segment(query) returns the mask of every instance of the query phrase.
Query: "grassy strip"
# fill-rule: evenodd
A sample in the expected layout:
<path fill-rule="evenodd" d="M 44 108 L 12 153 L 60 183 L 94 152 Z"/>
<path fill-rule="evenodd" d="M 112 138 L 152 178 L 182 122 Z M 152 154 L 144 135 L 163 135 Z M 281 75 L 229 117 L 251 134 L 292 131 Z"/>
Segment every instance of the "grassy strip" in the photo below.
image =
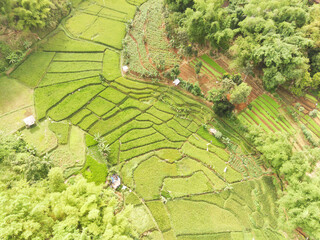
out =
<path fill-rule="evenodd" d="M 197 132 L 197 134 L 209 142 L 218 147 L 222 148 L 226 148 L 225 144 L 224 144 L 221 142 L 211 134 L 208 132 L 207 127 L 206 129 L 203 125 L 202 128 L 201 126 Z"/>
<path fill-rule="evenodd" d="M 160 124 L 162 125 L 153 125 L 153 128 L 163 135 L 164 136 L 170 141 L 175 142 L 183 141 L 187 140 L 183 137 L 177 134 L 174 130 L 170 128 L 165 124 Z"/>
<path fill-rule="evenodd" d="M 148 113 L 160 119 L 165 122 L 168 121 L 173 118 L 173 115 L 163 112 L 154 107 L 151 107 L 151 108 L 147 110 L 147 114 Z"/>
<path fill-rule="evenodd" d="M 97 97 L 91 101 L 87 107 L 90 110 L 99 116 L 101 116 L 105 114 L 115 107 L 116 106 L 112 103 L 108 101 L 107 101 L 100 97 Z"/>
<path fill-rule="evenodd" d="M 55 61 L 97 61 L 101 62 L 103 59 L 103 53 L 59 53 L 59 52 L 55 55 L 54 60 Z"/>
<path fill-rule="evenodd" d="M 111 87 L 112 86 L 116 88 L 122 92 L 129 94 L 131 93 L 132 94 L 151 94 L 155 91 L 151 89 L 142 89 L 140 90 L 132 88 L 129 88 L 118 83 L 114 81 L 114 82 L 111 83 Z"/>
<path fill-rule="evenodd" d="M 138 167 L 134 170 L 134 174 L 133 174 L 136 185 L 136 191 L 140 196 L 146 200 L 160 199 L 160 191 L 159 191 L 165 177 L 172 176 L 177 176 L 177 169 L 175 165 L 176 164 L 172 164 L 159 160 L 157 157 L 153 156 L 147 160 L 140 163 Z"/>
<path fill-rule="evenodd" d="M 163 184 L 163 191 L 169 192 L 171 197 L 176 198 L 190 195 L 203 193 L 208 192 L 212 192 L 214 189 L 208 178 L 206 177 L 202 171 L 199 171 L 194 173 L 190 176 L 181 178 L 165 178 Z"/>
<path fill-rule="evenodd" d="M 110 144 L 117 140 L 126 134 L 130 131 L 134 129 L 146 129 L 151 127 L 153 123 L 149 122 L 139 122 L 135 120 L 134 120 L 132 121 L 131 121 L 127 124 L 123 125 L 104 137 L 105 140 Z"/>
<path fill-rule="evenodd" d="M 47 73 L 42 80 L 39 85 L 40 86 L 44 86 L 61 83 L 71 81 L 80 80 L 88 78 L 95 77 L 99 76 L 100 71 L 89 71 L 88 72 L 84 72 L 64 73 Z"/>
<path fill-rule="evenodd" d="M 51 61 L 54 56 L 54 53 L 40 52 L 35 52 L 28 57 L 11 75 L 13 77 L 17 79 L 25 84 L 30 87 L 36 87 L 38 83 L 41 79 L 44 74 L 45 74 L 47 68 Z"/>
<path fill-rule="evenodd" d="M 284 131 L 287 129 L 285 129 L 278 124 L 274 119 L 274 118 L 268 115 L 261 106 L 254 102 L 252 102 L 253 110 L 258 116 L 268 123 L 269 127 L 270 125 L 274 131 Z"/>
<path fill-rule="evenodd" d="M 203 172 L 210 180 L 213 185 L 215 190 L 223 189 L 226 185 L 226 181 L 225 183 L 221 178 L 218 177 L 216 173 L 209 168 L 204 165 L 203 163 L 193 159 L 185 157 L 181 161 L 175 162 L 177 163 L 178 173 L 181 177 L 182 176 L 192 175 L 194 172 L 199 171 Z"/>
<path fill-rule="evenodd" d="M 232 182 L 239 181 L 242 179 L 242 175 L 238 172 L 233 169 L 227 164 L 222 160 L 218 158 L 218 156 L 208 151 L 201 149 L 198 148 L 188 142 L 187 142 L 183 145 L 182 150 L 185 154 L 206 164 L 207 165 L 212 167 L 221 176 L 225 178 L 228 182 Z M 227 166 L 227 171 L 225 174 L 224 170 Z"/>
<path fill-rule="evenodd" d="M 159 110 L 165 112 L 169 114 L 175 114 L 177 113 L 173 110 L 172 109 L 168 104 L 161 101 L 157 101 L 153 106 Z"/>
<path fill-rule="evenodd" d="M 120 54 L 110 50 L 106 50 L 104 54 L 103 61 L 103 74 L 106 79 L 110 81 L 114 80 L 117 78 L 121 77 L 120 66 Z"/>
<path fill-rule="evenodd" d="M 205 54 L 206 55 L 202 55 L 200 58 L 203 60 L 215 69 L 222 74 L 227 73 L 225 70 L 212 59 L 207 55 Z"/>
<path fill-rule="evenodd" d="M 68 122 L 49 122 L 49 126 L 48 124 L 50 130 L 55 133 L 59 144 L 67 144 L 68 140 L 69 132 L 69 128 L 70 126 Z"/>
<path fill-rule="evenodd" d="M 198 131 L 199 127 L 200 126 L 195 123 L 196 122 L 191 122 L 191 123 L 187 128 L 188 130 L 194 133 Z"/>
<path fill-rule="evenodd" d="M 167 148 L 176 149 L 181 147 L 183 143 L 181 142 L 172 142 L 165 140 L 164 141 L 158 142 L 148 145 L 137 148 L 132 149 L 127 151 L 122 151 L 120 154 L 120 162 L 126 161 L 138 156 L 142 155 L 142 154 L 151 152 L 152 151 L 164 148 Z"/>
<path fill-rule="evenodd" d="M 171 229 L 170 218 L 163 203 L 160 201 L 149 201 L 151 202 L 147 202 L 146 204 L 150 210 L 152 215 L 156 221 L 161 231 L 167 231 Z"/>
<path fill-rule="evenodd" d="M 108 112 L 104 115 L 103 114 L 102 119 L 106 120 L 111 117 L 115 115 L 122 110 L 119 109 L 121 108 L 116 107 L 114 108 Z"/>
<path fill-rule="evenodd" d="M 110 87 L 109 87 L 106 89 L 101 93 L 100 92 L 100 96 L 108 100 L 109 101 L 114 102 L 112 103 L 117 104 L 124 100 L 126 97 L 126 95 L 115 89 Z"/>
<path fill-rule="evenodd" d="M 108 174 L 108 170 L 106 165 L 98 162 L 90 156 L 87 156 L 86 158 L 86 162 L 83 168 L 80 172 L 88 181 L 89 182 L 94 182 L 98 185 L 104 183 Z"/>
<path fill-rule="evenodd" d="M 120 112 L 114 116 L 113 116 L 106 120 L 100 121 L 93 126 L 89 131 L 91 135 L 97 134 L 104 135 L 120 127 L 124 123 L 129 121 L 137 116 L 141 113 L 140 111 L 136 109 L 131 108 Z"/>
<path fill-rule="evenodd" d="M 165 137 L 158 133 L 154 133 L 154 134 L 139 138 L 138 140 L 134 140 L 127 143 L 121 144 L 120 150 L 122 151 L 126 151 L 131 149 L 136 148 L 143 146 L 161 141 L 165 139 Z"/>
<path fill-rule="evenodd" d="M 123 109 L 132 108 L 137 108 L 141 110 L 142 111 L 143 111 L 149 108 L 151 106 L 149 105 L 132 98 L 127 98 L 125 102 L 120 105 L 120 109 L 125 110 Z"/>
<path fill-rule="evenodd" d="M 247 109 L 244 113 L 255 122 L 255 124 L 259 125 L 260 126 L 267 132 L 271 132 L 271 131 L 257 116 L 251 111 Z"/>
<path fill-rule="evenodd" d="M 99 44 L 97 44 L 90 42 L 86 42 L 79 40 L 74 40 L 67 37 L 62 30 L 61 30 L 54 35 L 48 38 L 46 42 L 39 46 L 40 49 L 47 51 L 51 51 L 60 52 L 58 51 L 67 52 L 102 52 L 107 48 Z"/>
<path fill-rule="evenodd" d="M 81 38 L 96 42 L 103 43 L 109 46 L 113 47 L 117 49 L 121 49 L 122 47 L 122 40 L 125 36 L 126 32 L 126 27 L 125 23 L 104 18 L 100 17 L 98 17 L 94 22 L 86 31 L 81 34 Z M 70 24 L 73 28 L 74 29 L 78 27 L 76 26 L 74 27 Z M 77 24 L 79 23 L 77 20 Z"/>
<path fill-rule="evenodd" d="M 278 123 L 285 131 L 289 132 L 293 132 L 294 130 L 294 129 L 290 124 L 290 127 L 287 126 L 278 116 L 279 116 L 279 112 L 277 113 L 271 110 L 272 111 L 265 110 L 268 109 L 270 110 L 271 109 L 267 107 L 269 106 L 264 105 L 266 104 L 262 102 L 261 101 L 257 99 L 253 102 L 257 108 L 261 110 L 259 111 L 264 111 L 269 117 L 274 119 L 276 123 Z"/>
<path fill-rule="evenodd" d="M 93 124 L 100 119 L 96 116 L 97 115 L 91 114 L 87 116 L 77 125 L 84 130 L 86 130 Z"/>
<path fill-rule="evenodd" d="M 88 134 L 86 134 L 85 137 L 85 142 L 87 147 L 89 147 L 97 145 L 98 143 L 94 138 L 94 137 Z"/>
<path fill-rule="evenodd" d="M 272 98 L 268 95 L 264 94 L 260 96 L 260 97 L 264 99 L 269 103 L 275 108 L 277 109 L 280 108 L 280 105 Z"/>
<path fill-rule="evenodd" d="M 183 136 L 187 138 L 188 137 L 192 134 L 189 130 L 183 127 L 174 119 L 173 119 L 169 121 L 168 120 L 167 125 L 175 130 L 178 134 Z"/>
<path fill-rule="evenodd" d="M 84 88 L 79 91 L 74 92 L 73 94 L 69 95 L 64 99 L 56 106 L 49 111 L 48 114 L 50 117 L 56 121 L 59 121 L 67 118 L 75 112 L 81 108 L 96 95 L 105 88 L 101 85 L 91 85 L 93 86 L 88 86 Z"/>
<path fill-rule="evenodd" d="M 97 78 L 88 78 L 88 79 L 72 82 L 63 83 L 55 85 L 35 89 L 35 104 L 37 116 L 38 120 L 46 116 L 46 113 L 48 109 L 54 105 L 64 97 L 71 93 L 75 92 L 78 89 L 87 85 L 100 83 L 101 81 Z"/>
<path fill-rule="evenodd" d="M 306 93 L 305 98 L 306 98 L 311 101 L 311 102 L 315 104 L 319 102 L 318 101 L 314 96 L 307 94 Z"/>
<path fill-rule="evenodd" d="M 143 121 L 150 121 L 154 123 L 155 124 L 162 124 L 163 122 L 159 119 L 150 114 L 146 113 L 144 113 L 140 115 L 136 118 L 136 120 Z"/>
<path fill-rule="evenodd" d="M 211 144 L 199 136 L 195 134 L 191 136 L 190 136 L 188 140 L 190 143 L 199 148 L 205 150 L 209 151 L 216 154 L 220 159 L 225 161 L 226 162 L 228 161 L 230 156 L 229 155 L 225 150 L 219 147 L 217 147 Z"/>
<path fill-rule="evenodd" d="M 136 81 L 127 79 L 122 77 L 121 77 L 117 79 L 116 78 L 116 82 L 124 86 L 129 86 L 129 88 L 132 88 L 137 90 L 152 89 L 156 89 L 159 87 L 150 83 L 142 82 L 140 82 Z"/>
<path fill-rule="evenodd" d="M 48 72 L 74 72 L 92 70 L 99 70 L 103 67 L 102 66 L 100 62 L 76 62 L 78 63 L 70 62 L 52 62 L 49 67 L 48 70 Z"/>
<path fill-rule="evenodd" d="M 174 230 L 177 235 L 184 234 L 197 234 L 202 235 L 203 233 L 222 232 L 227 232 L 227 236 L 229 232 L 238 231 L 242 231 L 243 227 L 236 217 L 230 212 L 222 207 L 221 208 L 215 205 L 204 202 L 198 202 L 183 200 L 175 200 L 173 201 L 169 201 L 166 205 L 168 209 L 171 219 L 172 225 Z M 224 238 L 222 237 L 226 237 L 222 235 L 220 239 L 224 239 L 228 240 L 228 238 Z M 199 238 L 207 240 L 215 238 Z M 186 239 L 182 237 L 178 240 Z"/>
<path fill-rule="evenodd" d="M 148 128 L 146 129 L 142 129 L 144 130 L 138 129 L 133 129 L 128 132 L 123 136 L 121 138 L 121 143 L 126 143 L 134 140 L 138 140 L 140 138 L 151 135 L 157 132 L 152 128 Z"/>
<path fill-rule="evenodd" d="M 76 125 L 77 124 L 85 117 L 90 114 L 92 114 L 90 113 L 92 112 L 87 109 L 81 109 L 81 110 L 71 117 L 71 119 L 70 119 L 72 124 Z"/>

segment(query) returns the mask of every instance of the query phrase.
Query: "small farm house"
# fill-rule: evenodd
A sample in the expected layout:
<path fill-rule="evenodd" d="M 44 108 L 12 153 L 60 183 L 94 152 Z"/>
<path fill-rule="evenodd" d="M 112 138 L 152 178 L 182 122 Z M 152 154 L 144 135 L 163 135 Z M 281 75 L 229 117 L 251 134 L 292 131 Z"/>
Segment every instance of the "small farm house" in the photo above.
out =
<path fill-rule="evenodd" d="M 217 133 L 217 130 L 213 128 L 211 128 L 210 127 L 209 132 L 214 135 Z"/>
<path fill-rule="evenodd" d="M 36 123 L 35 117 L 32 115 L 29 116 L 23 120 L 26 125 L 27 129 L 28 128 L 32 126 Z"/>
<path fill-rule="evenodd" d="M 123 66 L 122 69 L 124 73 L 127 73 L 129 71 L 129 67 L 127 66 Z"/>
<path fill-rule="evenodd" d="M 175 79 L 173 82 L 173 83 L 175 86 L 179 85 L 180 81 L 179 79 Z"/>
<path fill-rule="evenodd" d="M 113 174 L 111 177 L 111 186 L 113 189 L 117 189 L 121 184 L 121 180 L 119 176 L 117 174 Z"/>

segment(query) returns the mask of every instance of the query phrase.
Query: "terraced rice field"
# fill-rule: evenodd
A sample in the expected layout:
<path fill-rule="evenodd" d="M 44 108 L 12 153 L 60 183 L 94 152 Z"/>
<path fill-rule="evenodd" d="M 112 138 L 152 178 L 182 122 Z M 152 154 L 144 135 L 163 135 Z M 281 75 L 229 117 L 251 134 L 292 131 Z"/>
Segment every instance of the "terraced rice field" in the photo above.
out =
<path fill-rule="evenodd" d="M 11 77 L 28 86 L 23 92 L 34 92 L 34 105 L 38 123 L 36 128 L 23 130 L 23 137 L 42 154 L 48 153 L 56 165 L 64 169 L 66 177 L 75 174 L 81 174 L 97 184 L 104 183 L 109 172 L 114 171 L 118 173 L 127 189 L 123 191 L 124 202 L 134 206 L 130 219 L 140 234 L 140 239 L 285 239 L 278 230 L 275 202 L 277 198 L 272 178 L 264 173 L 257 163 L 249 172 L 244 164 L 245 158 L 240 165 L 222 143 L 211 135 L 203 125 L 217 122 L 210 108 L 179 91 L 168 86 L 130 79 L 120 76 L 120 55 L 121 43 L 125 33 L 123 27 L 125 21 L 132 18 L 136 8 L 133 4 L 140 5 L 142 1 L 97 0 L 83 2 L 60 27 L 38 46 L 38 51 L 32 55 L 13 72 Z M 99 135 L 109 144 L 110 153 L 107 159 L 100 153 L 94 136 Z M 240 144 L 245 144 L 233 129 L 220 124 L 222 133 Z M 20 109 L 18 103 L 11 108 Z M 118 28 L 114 32 L 110 26 Z"/>

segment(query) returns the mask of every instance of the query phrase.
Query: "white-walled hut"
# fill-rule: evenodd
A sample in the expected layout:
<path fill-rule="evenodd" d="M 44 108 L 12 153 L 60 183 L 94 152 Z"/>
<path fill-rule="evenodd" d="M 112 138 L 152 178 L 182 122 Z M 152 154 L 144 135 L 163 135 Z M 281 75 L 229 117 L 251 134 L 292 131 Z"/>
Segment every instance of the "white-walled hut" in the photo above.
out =
<path fill-rule="evenodd" d="M 27 128 L 28 128 L 36 124 L 36 120 L 34 116 L 32 115 L 28 116 L 27 118 L 23 119 L 24 123 L 25 123 Z"/>
<path fill-rule="evenodd" d="M 173 82 L 174 85 L 176 86 L 180 84 L 180 80 L 179 79 L 175 79 Z"/>
<path fill-rule="evenodd" d="M 128 66 L 124 66 L 123 65 L 122 70 L 125 74 L 129 71 L 129 67 Z"/>

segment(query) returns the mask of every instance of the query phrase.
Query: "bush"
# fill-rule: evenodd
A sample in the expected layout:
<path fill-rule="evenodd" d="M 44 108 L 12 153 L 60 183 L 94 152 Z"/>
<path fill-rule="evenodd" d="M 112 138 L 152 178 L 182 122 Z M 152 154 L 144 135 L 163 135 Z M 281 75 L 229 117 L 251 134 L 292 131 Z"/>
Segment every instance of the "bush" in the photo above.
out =
<path fill-rule="evenodd" d="M 225 117 L 223 116 L 230 117 L 232 112 L 234 109 L 235 108 L 233 104 L 232 104 L 227 100 L 223 100 L 224 99 L 214 102 L 213 111 L 220 117 Z"/>

